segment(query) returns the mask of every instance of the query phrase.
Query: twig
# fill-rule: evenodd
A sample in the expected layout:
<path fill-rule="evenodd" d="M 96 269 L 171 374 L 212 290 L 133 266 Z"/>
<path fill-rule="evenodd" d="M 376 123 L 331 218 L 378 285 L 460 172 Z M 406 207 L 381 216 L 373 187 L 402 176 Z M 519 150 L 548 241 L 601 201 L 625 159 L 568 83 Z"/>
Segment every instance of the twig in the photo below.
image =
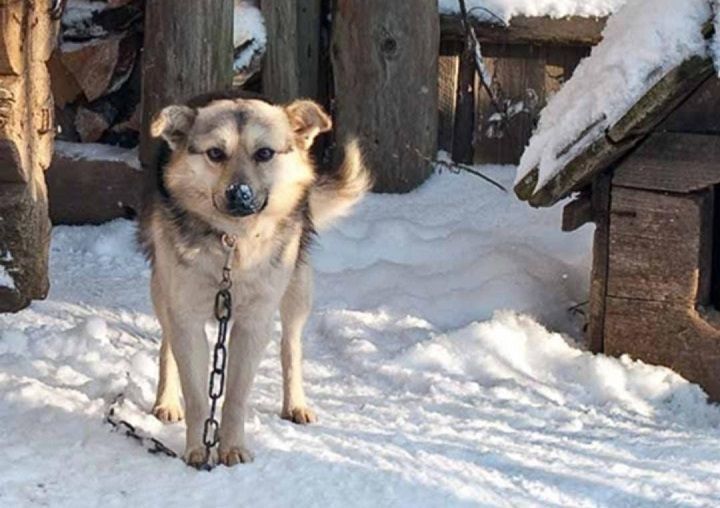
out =
<path fill-rule="evenodd" d="M 462 164 L 430 157 L 424 154 L 419 149 L 415 148 L 413 149 L 417 156 L 427 162 L 437 166 L 441 166 L 453 172 L 458 173 L 464 171 L 474 175 L 482 179 L 506 193 L 509 192 L 503 185 L 474 168 L 470 166 Z"/>

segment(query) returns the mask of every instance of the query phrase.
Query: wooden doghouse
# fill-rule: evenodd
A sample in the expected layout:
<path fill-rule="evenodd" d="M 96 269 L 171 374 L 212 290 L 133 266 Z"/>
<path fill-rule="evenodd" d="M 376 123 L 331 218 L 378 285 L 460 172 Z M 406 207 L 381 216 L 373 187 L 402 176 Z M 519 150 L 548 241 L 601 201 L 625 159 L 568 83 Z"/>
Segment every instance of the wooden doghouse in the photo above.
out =
<path fill-rule="evenodd" d="M 613 355 L 626 354 L 649 363 L 669 366 L 690 380 L 701 384 L 713 400 L 720 400 L 720 267 L 720 84 L 709 59 L 696 57 L 686 61 L 668 73 L 617 122 L 545 184 L 537 188 L 538 172 L 531 172 L 515 187 L 518 196 L 536 206 L 550 206 L 575 193 L 580 193 L 565 208 L 563 230 L 571 231 L 592 220 L 596 225 L 588 326 L 589 342 L 592 350 Z"/>

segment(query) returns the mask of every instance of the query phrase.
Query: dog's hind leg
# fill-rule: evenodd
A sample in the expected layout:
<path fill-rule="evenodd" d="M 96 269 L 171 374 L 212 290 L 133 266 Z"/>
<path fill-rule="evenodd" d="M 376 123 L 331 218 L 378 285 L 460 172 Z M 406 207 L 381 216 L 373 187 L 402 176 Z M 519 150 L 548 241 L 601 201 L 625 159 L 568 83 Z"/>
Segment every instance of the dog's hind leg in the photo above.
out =
<path fill-rule="evenodd" d="M 172 350 L 170 336 L 170 325 L 167 314 L 167 309 L 161 289 L 158 287 L 156 277 L 153 277 L 151 288 L 153 303 L 162 331 L 162 339 L 159 362 L 159 376 L 156 395 L 156 400 L 152 410 L 153 415 L 163 422 L 167 423 L 181 421 L 184 416 L 183 410 L 180 400 L 180 383 L 177 365 Z"/>
<path fill-rule="evenodd" d="M 280 314 L 282 326 L 281 357 L 283 380 L 283 405 L 281 417 L 299 424 L 315 423 L 316 417 L 313 411 L 306 406 L 302 375 L 302 335 L 305 324 L 311 311 L 313 286 L 312 269 L 308 263 L 300 262 L 296 268 L 290 283 L 282 299 L 280 307 Z"/>

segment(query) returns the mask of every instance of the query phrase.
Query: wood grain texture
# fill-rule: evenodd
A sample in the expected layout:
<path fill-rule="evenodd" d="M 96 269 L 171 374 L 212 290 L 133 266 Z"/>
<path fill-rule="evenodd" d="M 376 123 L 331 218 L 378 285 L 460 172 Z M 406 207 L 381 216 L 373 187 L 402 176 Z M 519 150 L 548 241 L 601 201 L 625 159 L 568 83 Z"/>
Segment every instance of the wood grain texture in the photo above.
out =
<path fill-rule="evenodd" d="M 634 152 L 624 159 L 615 172 L 614 184 L 626 187 L 651 190 L 685 193 L 701 190 L 720 183 L 720 136 L 696 134 L 658 132 L 650 136 Z"/>
<path fill-rule="evenodd" d="M 320 36 L 321 10 L 322 4 L 321 0 L 275 0 L 262 3 L 262 11 L 265 18 L 268 42 L 263 69 L 263 92 L 270 100 L 281 103 L 288 102 L 303 97 L 317 100 L 319 94 Z"/>
<path fill-rule="evenodd" d="M 366 160 L 376 179 L 375 190 L 383 192 L 407 192 L 421 184 L 432 173 L 432 166 L 422 157 L 434 157 L 437 149 L 439 24 L 436 0 L 419 0 L 404 2 L 338 0 L 334 6 L 333 18 L 332 57 L 335 86 L 336 134 L 341 141 L 350 136 L 359 136 L 365 150 Z"/>
<path fill-rule="evenodd" d="M 689 195 L 678 195 L 629 189 L 613 185 L 612 194 L 609 247 L 608 296 L 629 299 L 675 302 L 692 307 L 699 299 L 701 279 L 706 273 L 700 274 L 703 263 L 701 243 L 704 216 L 713 211 L 709 192 L 697 193 Z"/>
<path fill-rule="evenodd" d="M 450 44 L 441 44 L 441 48 L 438 65 L 438 106 L 439 110 L 438 129 L 438 148 L 452 154 L 454 134 L 455 115 L 458 85 L 459 61 L 459 53 L 462 51 L 459 44 L 454 45 Z"/>
<path fill-rule="evenodd" d="M 50 222 L 48 216 L 48 203 L 44 173 L 52 156 L 54 134 L 53 107 L 47 64 L 57 36 L 57 25 L 49 16 L 50 0 L 37 0 L 33 2 L 4 2 L 0 7 L 0 265 L 14 282 L 0 287 L 0 312 L 17 311 L 29 304 L 30 300 L 45 298 L 49 287 L 48 272 L 48 257 L 50 238 Z"/>
<path fill-rule="evenodd" d="M 610 223 L 611 189 L 611 174 L 602 174 L 592 184 L 591 202 L 596 229 L 594 233 L 593 252 L 593 258 L 589 296 L 589 314 L 587 334 L 589 349 L 595 353 L 603 353 L 604 347 L 605 312 L 608 282 Z"/>
<path fill-rule="evenodd" d="M 478 37 L 481 43 L 507 44 L 547 44 L 563 46 L 593 46 L 602 40 L 602 31 L 606 23 L 606 18 L 595 18 L 573 17 L 562 18 L 514 16 L 507 27 L 480 21 L 476 19 L 473 20 Z M 440 18 L 443 39 L 452 40 L 464 40 L 464 33 L 461 21 L 459 16 L 443 14 Z"/>
<path fill-rule="evenodd" d="M 232 81 L 233 38 L 233 0 L 197 0 L 180 2 L 175 0 L 154 0 L 145 4 L 145 36 L 142 63 L 143 82 L 142 87 L 142 124 L 140 158 L 144 167 L 152 160 L 155 144 L 148 132 L 152 118 L 165 106 L 187 100 L 193 96 L 211 91 L 230 88 Z M 147 173 L 152 185 L 155 177 L 152 171 Z"/>
<path fill-rule="evenodd" d="M 460 55 L 458 65 L 458 72 L 456 92 L 454 126 L 452 150 L 452 160 L 457 163 L 464 164 L 472 164 L 474 157 L 474 143 L 476 131 L 476 101 L 478 85 L 473 51 L 466 47 Z"/>
<path fill-rule="evenodd" d="M 667 366 L 690 381 L 700 384 L 714 402 L 720 400 L 720 334 L 719 330 L 706 316 L 693 307 L 682 303 L 635 300 L 613 297 L 609 297 L 607 301 L 605 331 L 605 353 L 614 356 L 626 355 L 650 364 Z"/>

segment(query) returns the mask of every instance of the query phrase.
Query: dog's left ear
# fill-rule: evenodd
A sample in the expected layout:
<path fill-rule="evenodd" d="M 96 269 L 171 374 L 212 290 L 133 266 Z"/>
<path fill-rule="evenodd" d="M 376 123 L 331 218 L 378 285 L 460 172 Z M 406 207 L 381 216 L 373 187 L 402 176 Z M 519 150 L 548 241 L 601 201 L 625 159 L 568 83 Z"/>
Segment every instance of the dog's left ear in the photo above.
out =
<path fill-rule="evenodd" d="M 324 111 L 320 105 L 310 100 L 299 100 L 284 107 L 299 143 L 306 150 L 311 147 L 317 135 L 331 130 L 332 126 L 332 121 L 328 114 Z"/>

